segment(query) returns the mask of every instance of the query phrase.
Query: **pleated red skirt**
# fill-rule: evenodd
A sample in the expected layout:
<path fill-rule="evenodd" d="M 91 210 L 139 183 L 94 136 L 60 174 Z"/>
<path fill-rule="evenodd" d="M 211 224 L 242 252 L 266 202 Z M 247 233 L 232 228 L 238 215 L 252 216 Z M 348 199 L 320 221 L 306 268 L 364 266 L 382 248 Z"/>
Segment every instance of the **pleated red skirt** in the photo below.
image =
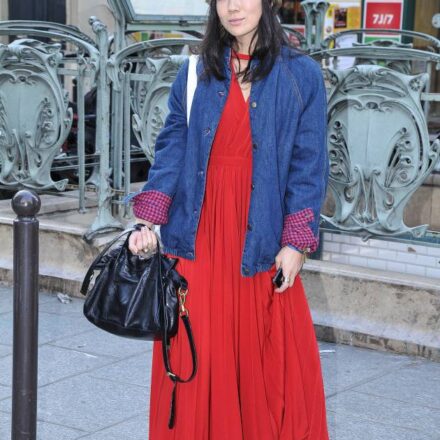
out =
<path fill-rule="evenodd" d="M 195 261 L 180 258 L 176 268 L 188 280 L 189 290 L 186 302 L 193 330 L 198 357 L 198 371 L 194 381 L 176 386 L 176 420 L 174 429 L 168 429 L 168 422 L 172 384 L 165 372 L 160 341 L 154 342 L 151 382 L 149 440 L 328 440 L 324 391 L 318 347 L 308 305 L 300 276 L 296 277 L 294 285 L 281 294 L 275 292 L 271 279 L 275 272 L 275 264 L 269 271 L 257 273 L 254 277 L 242 277 L 240 271 L 252 182 L 252 146 L 248 108 L 237 81 L 234 76 L 230 91 L 212 148 L 207 174 L 206 191 L 196 238 Z M 191 373 L 191 355 L 183 325 L 179 321 L 179 333 L 172 339 L 170 356 L 172 368 L 183 378 Z"/>

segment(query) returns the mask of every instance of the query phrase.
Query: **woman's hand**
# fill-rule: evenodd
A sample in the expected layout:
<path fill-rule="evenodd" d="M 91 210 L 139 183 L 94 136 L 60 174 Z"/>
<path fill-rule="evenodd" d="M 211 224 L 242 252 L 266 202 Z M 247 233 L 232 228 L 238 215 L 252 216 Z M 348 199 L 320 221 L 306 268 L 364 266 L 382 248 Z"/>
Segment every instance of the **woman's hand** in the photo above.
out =
<path fill-rule="evenodd" d="M 156 233 L 152 231 L 153 223 L 147 221 L 142 219 L 135 218 L 135 223 L 141 223 L 146 225 L 146 227 L 142 227 L 140 231 L 134 231 L 130 234 L 129 241 L 129 249 L 133 254 L 146 253 L 150 252 L 156 249 L 157 245 L 157 238 Z"/>
<path fill-rule="evenodd" d="M 284 275 L 285 280 L 280 288 L 276 288 L 275 291 L 280 293 L 284 291 L 289 287 L 293 286 L 296 276 L 301 269 L 304 262 L 304 255 L 300 252 L 288 246 L 284 246 L 277 255 L 275 259 L 276 269 L 282 266 L 283 277 Z"/>

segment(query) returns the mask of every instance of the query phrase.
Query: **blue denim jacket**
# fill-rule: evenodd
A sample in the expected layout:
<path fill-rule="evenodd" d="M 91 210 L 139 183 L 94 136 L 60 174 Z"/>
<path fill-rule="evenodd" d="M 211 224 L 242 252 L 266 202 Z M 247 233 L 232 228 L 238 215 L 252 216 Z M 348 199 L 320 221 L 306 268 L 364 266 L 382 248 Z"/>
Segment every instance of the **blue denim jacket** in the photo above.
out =
<path fill-rule="evenodd" d="M 241 275 L 248 276 L 270 269 L 281 246 L 288 245 L 300 251 L 313 251 L 317 248 L 320 210 L 325 197 L 329 171 L 326 141 L 327 125 L 327 107 L 325 85 L 319 64 L 307 55 L 299 54 L 284 46 L 269 75 L 262 80 L 253 82 L 249 99 L 251 128 L 253 145 L 252 154 L 252 189 L 248 215 L 248 225 L 241 263 Z M 164 252 L 195 260 L 195 242 L 205 190 L 208 161 L 215 134 L 227 97 L 231 79 L 230 60 L 231 52 L 229 48 L 224 51 L 226 80 L 220 81 L 213 77 L 208 80 L 199 78 L 204 68 L 200 59 L 197 68 L 199 79 L 191 110 L 189 128 L 186 116 L 186 89 L 188 60 L 182 65 L 172 86 L 169 98 L 169 114 L 155 145 L 155 160 L 149 172 L 148 180 L 141 190 L 124 197 L 127 204 L 135 195 L 140 202 L 149 204 L 142 217 L 161 226 L 160 231 Z M 251 60 L 252 69 L 259 60 Z"/>

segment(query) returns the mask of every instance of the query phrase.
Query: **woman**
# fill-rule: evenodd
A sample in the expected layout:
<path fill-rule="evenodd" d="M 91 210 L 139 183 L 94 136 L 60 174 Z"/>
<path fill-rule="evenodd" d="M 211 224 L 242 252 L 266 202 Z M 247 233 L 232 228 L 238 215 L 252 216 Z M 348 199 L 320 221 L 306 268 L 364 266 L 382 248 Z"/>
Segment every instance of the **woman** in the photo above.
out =
<path fill-rule="evenodd" d="M 326 146 L 326 96 L 320 66 L 309 57 L 290 47 L 276 18 L 272 0 L 211 0 L 208 23 L 197 68 L 198 82 L 192 106 L 189 127 L 186 118 L 186 89 L 188 62 L 183 64 L 171 89 L 169 100 L 170 113 L 156 143 L 156 156 L 146 184 L 139 192 L 129 195 L 137 222 L 148 226 L 132 234 L 129 241 L 130 250 L 135 254 L 156 248 L 156 236 L 149 228 L 160 223 L 164 252 L 179 259 L 176 269 L 188 280 L 189 290 L 186 304 L 189 311 L 198 354 L 198 371 L 194 380 L 177 388 L 175 428 L 168 430 L 169 400 L 172 383 L 166 375 L 162 361 L 161 342 L 154 342 L 150 406 L 150 440 L 178 439 L 183 440 L 328 440 L 323 386 L 318 347 L 299 272 L 306 253 L 317 249 L 319 213 L 325 195 L 328 173 Z M 191 372 L 191 358 L 184 330 L 171 341 L 171 365 L 183 378 Z M 285 279 L 280 288 L 273 287 L 272 278 L 280 266 Z"/>

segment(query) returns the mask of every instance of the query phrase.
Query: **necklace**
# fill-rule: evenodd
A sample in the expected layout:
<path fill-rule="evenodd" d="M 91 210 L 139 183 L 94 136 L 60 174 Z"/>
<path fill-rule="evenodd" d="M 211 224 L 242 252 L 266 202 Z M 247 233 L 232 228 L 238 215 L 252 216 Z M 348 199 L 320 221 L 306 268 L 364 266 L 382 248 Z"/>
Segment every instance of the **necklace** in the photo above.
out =
<path fill-rule="evenodd" d="M 251 55 L 237 52 L 233 49 L 232 50 L 232 58 L 235 59 L 241 60 L 250 61 L 252 57 Z M 237 72 L 235 73 L 239 73 L 241 72 Z"/>
<path fill-rule="evenodd" d="M 251 55 L 242 53 L 240 53 L 233 51 L 233 58 L 245 60 L 249 60 L 251 59 Z"/>

